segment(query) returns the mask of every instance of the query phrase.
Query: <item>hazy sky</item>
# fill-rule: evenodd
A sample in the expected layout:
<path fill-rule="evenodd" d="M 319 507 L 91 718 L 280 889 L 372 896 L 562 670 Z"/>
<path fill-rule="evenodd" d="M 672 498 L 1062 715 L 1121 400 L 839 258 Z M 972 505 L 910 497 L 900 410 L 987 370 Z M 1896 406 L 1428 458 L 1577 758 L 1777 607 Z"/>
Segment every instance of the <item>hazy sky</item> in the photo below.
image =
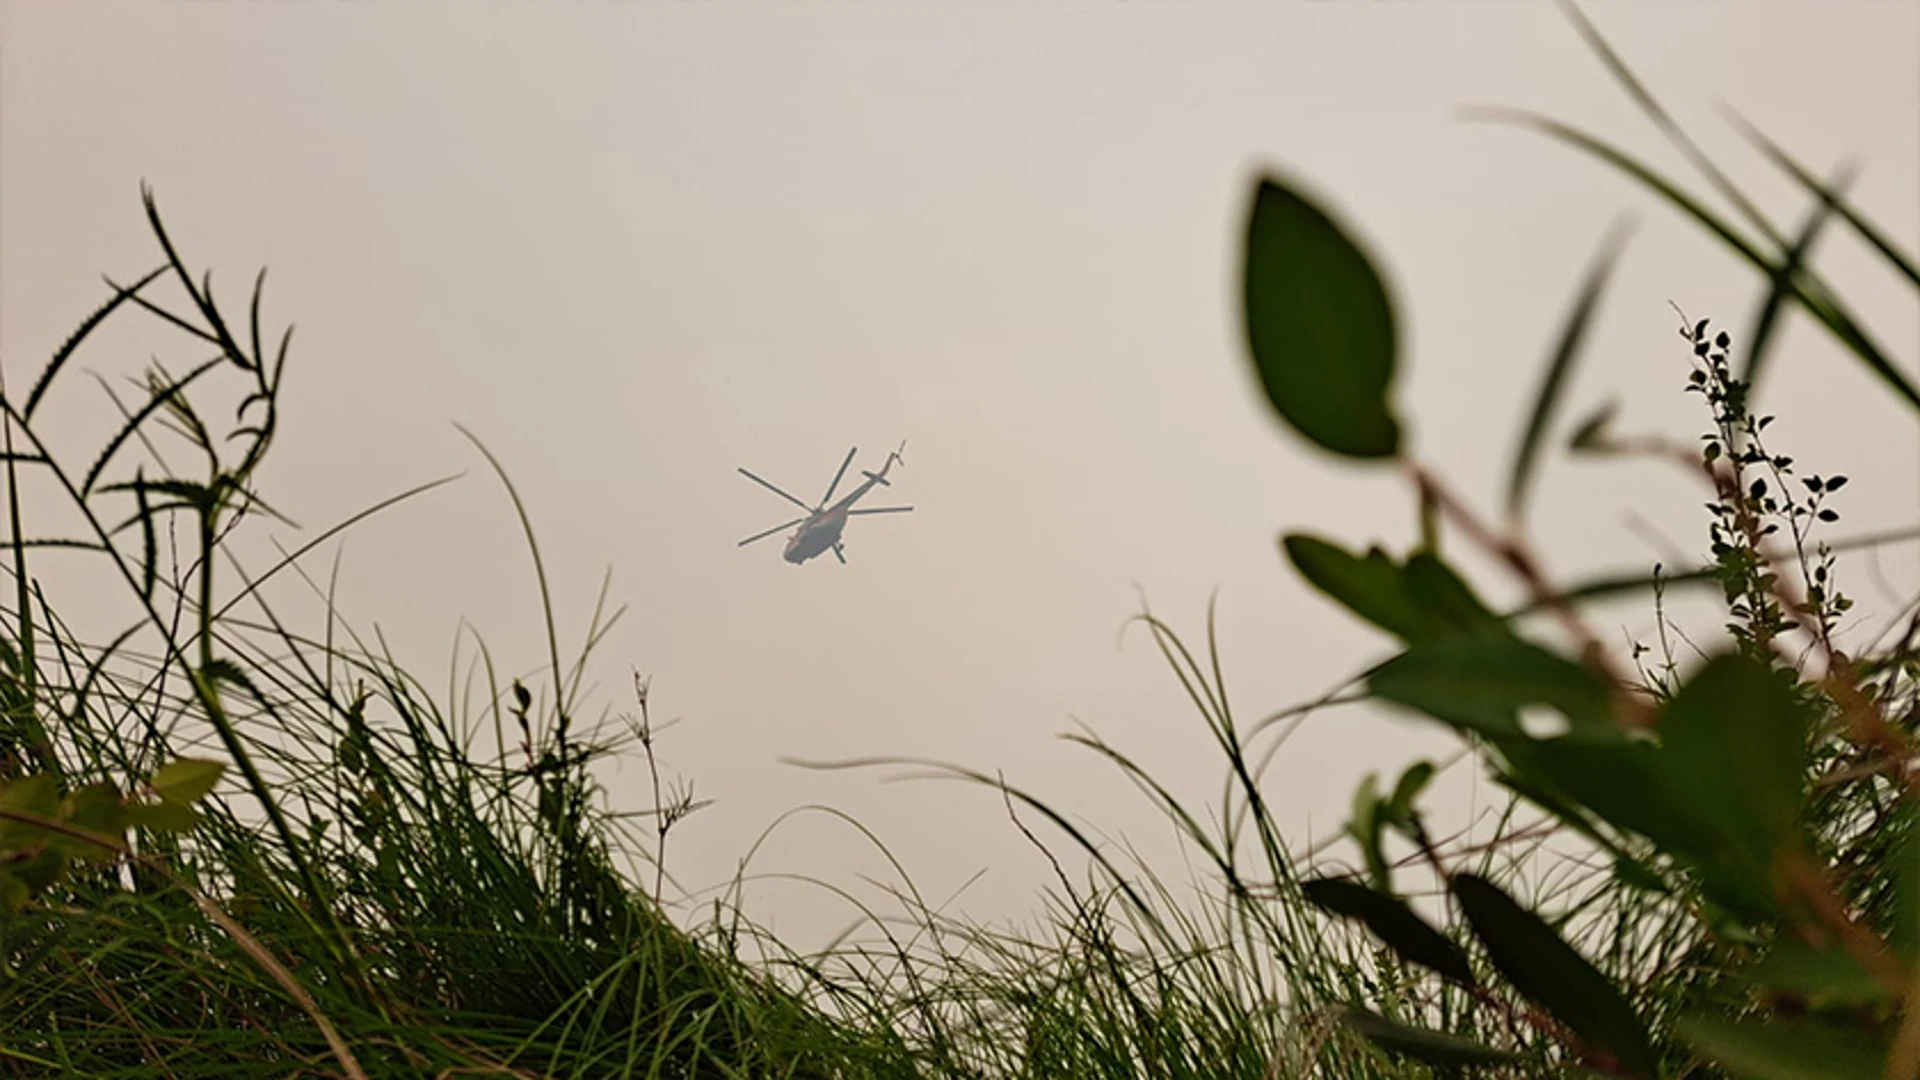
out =
<path fill-rule="evenodd" d="M 1617 393 L 1623 427 L 1690 439 L 1703 425 L 1668 301 L 1743 333 L 1760 279 L 1622 178 L 1530 132 L 1457 118 L 1461 104 L 1523 105 L 1578 124 L 1694 180 L 1549 3 L 987 4 L 8 4 L 0 5 L 0 358 L 17 386 L 102 297 L 101 272 L 131 277 L 156 262 L 137 196 L 147 180 L 190 261 L 213 268 L 230 304 L 264 263 L 270 320 L 298 322 L 283 439 L 263 485 L 309 532 L 406 486 L 465 469 L 465 480 L 357 528 L 345 546 L 342 605 L 430 683 L 442 686 L 458 621 L 477 626 L 506 670 L 532 672 L 545 660 L 535 581 L 507 497 L 453 423 L 472 429 L 509 469 L 538 527 L 568 649 L 577 649 L 603 572 L 629 613 L 598 654 L 599 700 L 626 708 L 629 665 L 652 674 L 666 766 L 719 802 L 683 826 L 671 867 L 689 887 L 715 883 L 780 812 L 815 802 L 842 808 L 874 827 L 936 900 L 986 868 L 957 906 L 982 919 L 1029 913 L 1048 870 L 983 789 L 798 769 L 779 760 L 907 753 L 997 770 L 1155 851 L 1166 830 L 1108 767 L 1054 737 L 1081 719 L 1198 803 L 1217 797 L 1221 763 L 1145 634 L 1119 632 L 1144 594 L 1197 643 L 1212 590 L 1230 691 L 1244 720 L 1321 693 L 1388 647 L 1299 585 L 1274 543 L 1290 527 L 1403 547 L 1414 536 L 1410 497 L 1398 479 L 1332 464 L 1278 428 L 1255 393 L 1238 336 L 1236 251 L 1253 176 L 1280 167 L 1325 195 L 1382 258 L 1405 318 L 1408 366 L 1399 388 L 1416 450 L 1490 513 L 1542 358 L 1595 244 L 1623 211 L 1639 221 L 1563 423 Z M 1857 159 L 1856 200 L 1912 251 L 1920 234 L 1920 5 L 1890 3 L 1594 4 L 1592 17 L 1654 91 L 1786 228 L 1806 203 L 1731 131 L 1716 109 L 1728 103 L 1820 170 Z M 1920 464 L 1911 419 L 1796 317 L 1767 390 L 1775 444 L 1816 471 L 1851 473 L 1846 532 L 1910 521 Z M 1555 571 L 1643 565 L 1671 555 L 1629 522 L 1630 508 L 1687 552 L 1702 546 L 1701 492 L 1659 465 L 1573 463 L 1554 453 L 1534 524 Z M 1349 708 L 1309 722 L 1274 763 L 1268 790 L 1296 839 L 1337 829 L 1359 776 L 1453 744 L 1414 722 Z M 901 438 L 912 440 L 888 500 L 915 503 L 915 514 L 854 521 L 845 540 L 851 563 L 784 564 L 776 540 L 738 550 L 736 540 L 786 519 L 786 504 L 734 473 L 740 464 L 812 499 L 853 444 L 869 469 Z M 1834 235 L 1817 262 L 1912 373 L 1920 346 L 1914 299 L 1849 237 Z M 884 869 L 847 827 L 815 814 L 784 825 L 757 866 L 846 884 Z M 756 892 L 754 914 L 804 938 L 841 924 L 847 909 L 795 886 Z M 102 374 L 134 373 L 163 336 L 144 328 L 82 354 Z M 108 415 L 77 381 L 56 407 L 80 429 Z M 1848 580 L 1867 616 L 1896 603 L 1859 564 Z M 1651 625 L 1631 604 L 1595 618 L 1610 641 Z M 608 773 L 618 804 L 645 805 L 644 768 Z M 1895 589 L 1920 584 L 1911 547 L 1880 560 Z"/>

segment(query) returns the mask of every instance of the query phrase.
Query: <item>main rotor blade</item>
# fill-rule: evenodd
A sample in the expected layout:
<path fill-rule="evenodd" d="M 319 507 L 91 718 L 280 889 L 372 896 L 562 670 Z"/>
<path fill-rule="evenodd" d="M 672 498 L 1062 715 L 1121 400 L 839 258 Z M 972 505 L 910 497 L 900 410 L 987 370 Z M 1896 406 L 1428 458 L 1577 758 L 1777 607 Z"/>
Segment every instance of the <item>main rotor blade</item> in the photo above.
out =
<path fill-rule="evenodd" d="M 742 467 L 737 471 L 810 513 L 816 508 L 809 506 L 797 498 Z"/>
<path fill-rule="evenodd" d="M 910 506 L 902 507 L 889 507 L 853 509 L 846 512 L 850 515 L 860 515 L 905 512 L 913 511 L 914 507 Z"/>
<path fill-rule="evenodd" d="M 780 532 L 805 520 L 805 518 L 797 518 L 764 531 L 739 542 L 737 546 L 745 546 L 756 541 Z"/>
<path fill-rule="evenodd" d="M 823 508 L 832 501 L 833 495 L 857 451 L 857 447 L 853 447 L 849 452 L 835 476 L 820 504 Z"/>

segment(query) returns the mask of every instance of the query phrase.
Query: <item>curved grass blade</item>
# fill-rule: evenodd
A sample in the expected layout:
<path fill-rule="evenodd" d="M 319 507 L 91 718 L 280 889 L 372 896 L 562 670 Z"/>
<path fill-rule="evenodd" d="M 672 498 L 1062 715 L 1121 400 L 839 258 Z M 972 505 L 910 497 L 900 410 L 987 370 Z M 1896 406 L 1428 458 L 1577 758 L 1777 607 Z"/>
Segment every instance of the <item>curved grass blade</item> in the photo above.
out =
<path fill-rule="evenodd" d="M 1514 460 L 1508 487 L 1508 514 L 1515 521 L 1521 516 L 1540 441 L 1558 403 L 1564 383 L 1578 356 L 1592 317 L 1630 231 L 1628 223 L 1616 223 L 1604 239 L 1565 323 L 1541 385 Z"/>
<path fill-rule="evenodd" d="M 1771 242 L 1780 243 L 1780 233 L 1753 202 L 1711 160 L 1657 101 L 1593 25 L 1571 0 L 1562 0 L 1561 6 L 1590 48 L 1594 50 L 1610 73 L 1626 90 L 1648 117 L 1707 179 L 1715 189 L 1755 225 Z"/>
<path fill-rule="evenodd" d="M 1821 188 L 1821 202 L 1811 211 L 1802 227 L 1772 273 L 1768 293 L 1757 314 L 1755 324 L 1748 337 L 1748 350 L 1738 377 L 1745 385 L 1754 386 L 1762 372 L 1782 305 L 1817 237 L 1836 207 L 1834 195 L 1851 181 L 1851 171 L 1837 178 L 1832 190 Z"/>
<path fill-rule="evenodd" d="M 1726 243 L 1756 268 L 1771 276 L 1774 263 L 1728 223 L 1664 177 L 1614 147 L 1565 124 L 1525 110 L 1479 107 L 1464 110 L 1469 116 L 1508 122 L 1531 128 L 1584 151 L 1617 168 L 1653 190 Z M 1792 284 L 1790 295 L 1909 404 L 1920 410 L 1920 391 L 1895 366 L 1813 275 L 1807 274 L 1805 284 Z"/>
<path fill-rule="evenodd" d="M 420 484 L 379 501 L 338 522 L 282 558 L 248 583 L 247 587 L 228 599 L 215 613 L 216 618 L 222 617 L 234 607 L 255 593 L 269 580 L 322 544 L 357 524 L 396 505 L 459 479 L 464 473 L 439 478 Z"/>
<path fill-rule="evenodd" d="M 565 674 L 559 657 L 556 623 L 550 588 L 534 530 L 525 506 L 504 467 L 488 448 L 471 431 L 456 423 L 456 428 L 482 453 L 506 489 L 523 529 L 535 570 L 541 597 L 543 619 L 547 635 L 556 696 L 555 707 L 563 731 L 571 709 L 571 702 L 565 698 Z"/>
<path fill-rule="evenodd" d="M 55 377 L 77 350 L 80 344 L 119 307 L 168 270 L 163 266 L 148 273 L 129 286 L 115 288 L 115 295 L 84 320 L 58 349 L 33 386 L 22 411 L 22 417 L 30 419 Z"/>

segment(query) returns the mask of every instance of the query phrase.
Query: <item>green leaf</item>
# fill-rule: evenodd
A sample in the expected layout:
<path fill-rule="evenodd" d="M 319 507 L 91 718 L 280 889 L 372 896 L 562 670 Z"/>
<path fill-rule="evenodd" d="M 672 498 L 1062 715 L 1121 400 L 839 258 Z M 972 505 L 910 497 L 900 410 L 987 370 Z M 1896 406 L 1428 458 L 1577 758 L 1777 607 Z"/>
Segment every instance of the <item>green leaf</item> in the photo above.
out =
<path fill-rule="evenodd" d="M 1405 826 L 1411 822 L 1414 802 L 1435 775 L 1435 767 L 1430 761 L 1422 760 L 1411 765 L 1401 774 L 1386 805 L 1385 816 L 1392 823 Z"/>
<path fill-rule="evenodd" d="M 1363 1009 L 1348 1007 L 1342 1014 L 1342 1021 L 1381 1049 L 1443 1068 L 1479 1065 L 1506 1065 L 1524 1062 L 1524 1057 L 1490 1048 L 1463 1038 L 1401 1024 Z"/>
<path fill-rule="evenodd" d="M 1490 881 L 1471 874 L 1456 874 L 1451 881 L 1452 892 L 1493 964 L 1518 990 L 1579 1035 L 1590 1047 L 1608 1054 L 1641 1076 L 1657 1076 L 1658 1064 L 1646 1027 L 1619 991 L 1542 919 L 1525 909 Z"/>
<path fill-rule="evenodd" d="M 155 832 L 189 832 L 198 822 L 198 815 L 191 805 L 185 803 L 163 801 L 156 803 L 134 804 L 126 807 L 128 826 L 142 828 Z"/>
<path fill-rule="evenodd" d="M 15 918 L 24 911 L 31 898 L 31 891 L 26 883 L 8 869 L 0 868 L 0 918 Z"/>
<path fill-rule="evenodd" d="M 1569 448 L 1577 452 L 1594 451 L 1602 445 L 1619 410 L 1620 404 L 1616 398 L 1605 402 L 1588 415 L 1575 429 L 1568 442 Z"/>
<path fill-rule="evenodd" d="M 1401 432 L 1387 400 L 1397 361 L 1397 331 L 1392 302 L 1368 255 L 1329 214 L 1289 185 L 1264 177 L 1257 187 L 1247 228 L 1243 284 L 1245 326 L 1252 359 L 1266 394 L 1283 419 L 1305 438 L 1333 453 L 1366 459 L 1394 457 L 1399 453 Z"/>
<path fill-rule="evenodd" d="M 1891 885 L 1893 921 L 1888 934 L 1889 943 L 1900 958 L 1911 965 L 1920 957 L 1920 811 L 1916 811 L 1911 801 L 1903 801 L 1894 813 L 1895 827 L 1898 831 L 1886 867 Z"/>
<path fill-rule="evenodd" d="M 117 788 L 110 783 L 97 783 L 75 790 L 64 799 L 62 818 L 70 826 L 99 836 L 104 840 L 124 842 L 126 825 L 125 807 Z M 118 854 L 114 849 L 62 833 L 55 838 L 54 843 L 76 859 L 94 861 L 114 859 Z"/>
<path fill-rule="evenodd" d="M 1456 572 L 1437 556 L 1427 551 L 1417 551 L 1408 558 L 1401 574 L 1407 596 L 1420 618 L 1419 631 L 1412 640 L 1434 640 L 1452 637 L 1508 633 L 1504 621 L 1487 607 Z"/>
<path fill-rule="evenodd" d="M 1378 697 L 1424 713 L 1460 729 L 1503 739 L 1526 739 L 1518 714 L 1522 708 L 1543 705 L 1556 709 L 1571 725 L 1563 738 L 1580 743 L 1619 743 L 1625 736 L 1611 719 L 1609 691 L 1597 676 L 1578 664 L 1512 636 L 1491 636 L 1419 643 L 1374 669 L 1368 677 L 1368 688 Z"/>
<path fill-rule="evenodd" d="M 223 763 L 201 759 L 178 759 L 160 767 L 153 775 L 151 785 L 163 801 L 181 804 L 191 804 L 206 796 L 215 787 L 225 768 Z"/>
<path fill-rule="evenodd" d="M 38 773 L 0 785 L 0 808 L 49 819 L 57 818 L 60 800 L 57 782 L 50 773 Z M 47 839 L 46 829 L 29 823 L 0 817 L 0 851 L 29 844 L 45 843 Z"/>
<path fill-rule="evenodd" d="M 1430 552 L 1414 552 L 1402 567 L 1376 546 L 1361 558 L 1332 543 L 1310 535 L 1295 533 L 1283 538 L 1283 549 L 1298 572 L 1314 587 L 1365 620 L 1409 643 L 1478 634 L 1505 634 L 1506 626 L 1450 567 Z"/>
<path fill-rule="evenodd" d="M 1615 881 L 1626 887 L 1658 895 L 1670 895 L 1672 890 L 1658 872 L 1642 860 L 1623 854 L 1615 856 L 1612 866 L 1612 875 Z"/>
<path fill-rule="evenodd" d="M 1371 878 L 1377 887 L 1383 890 L 1391 890 L 1391 872 L 1381 846 L 1382 829 L 1383 823 L 1380 816 L 1382 806 L 1378 792 L 1378 775 L 1369 772 L 1356 790 L 1352 803 L 1352 814 L 1347 829 L 1360 847 Z"/>
<path fill-rule="evenodd" d="M 1295 533 L 1283 538 L 1283 548 L 1297 571 L 1310 584 L 1358 616 L 1406 641 L 1420 635 L 1421 619 L 1403 587 L 1400 568 L 1376 546 L 1361 559 L 1334 544 L 1310 535 Z"/>
<path fill-rule="evenodd" d="M 1415 913 L 1400 899 L 1349 880 L 1337 879 L 1319 879 L 1304 882 L 1301 887 L 1308 901 L 1330 912 L 1362 921 L 1372 933 L 1404 960 L 1427 968 L 1452 981 L 1468 986 L 1474 985 L 1475 979 L 1467 959 L 1458 947 Z"/>
<path fill-rule="evenodd" d="M 1539 445 L 1556 408 L 1567 377 L 1579 356 L 1589 324 L 1627 237 L 1626 227 L 1616 225 L 1605 238 L 1564 325 L 1542 381 L 1514 460 L 1509 480 L 1507 500 L 1509 515 L 1517 519 L 1522 512 Z"/>
<path fill-rule="evenodd" d="M 1683 808 L 1671 798 L 1659 776 L 1658 751 L 1648 743 L 1631 741 L 1618 745 L 1581 745 L 1564 740 L 1536 741 L 1507 740 L 1498 745 L 1514 772 L 1511 786 L 1553 810 L 1556 804 L 1579 807 L 1620 829 L 1644 835 L 1667 850 L 1690 850 L 1698 844 L 1690 838 L 1699 830 Z"/>
<path fill-rule="evenodd" d="M 1776 849 L 1792 836 L 1801 805 L 1808 763 L 1806 740 L 1810 717 L 1783 679 L 1759 661 L 1728 653 L 1715 658 L 1689 680 L 1663 710 L 1659 722 L 1661 770 L 1671 797 L 1712 832 L 1697 838 L 1693 847 L 1710 861 L 1752 876 L 1750 887 L 1765 892 Z"/>
<path fill-rule="evenodd" d="M 1886 1039 L 1877 1039 L 1859 1028 L 1803 1023 L 1733 1021 L 1715 1016 L 1685 1016 L 1675 1024 L 1680 1035 L 1695 1048 L 1743 1080 L 1882 1080 L 1889 1049 Z"/>
<path fill-rule="evenodd" d="M 1742 973 L 1744 978 L 1755 985 L 1801 997 L 1813 1009 L 1880 1004 L 1889 998 L 1887 990 L 1859 960 L 1844 949 L 1818 948 L 1793 939 L 1785 939 L 1776 944 L 1766 957 Z"/>

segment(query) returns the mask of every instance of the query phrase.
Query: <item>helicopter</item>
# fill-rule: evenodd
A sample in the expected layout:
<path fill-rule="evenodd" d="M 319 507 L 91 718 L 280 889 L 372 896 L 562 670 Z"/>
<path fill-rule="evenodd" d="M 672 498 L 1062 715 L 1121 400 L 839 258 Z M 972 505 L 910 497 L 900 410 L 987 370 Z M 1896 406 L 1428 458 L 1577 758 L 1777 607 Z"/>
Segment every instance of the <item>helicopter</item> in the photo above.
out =
<path fill-rule="evenodd" d="M 738 472 L 806 511 L 806 516 L 793 519 L 744 539 L 736 546 L 743 547 L 793 526 L 800 526 L 786 541 L 783 558 L 796 566 L 830 549 L 843 565 L 847 562 L 841 538 L 849 516 L 909 512 L 914 507 L 904 506 L 854 509 L 854 504 L 876 485 L 891 486 L 885 476 L 895 463 L 903 464 L 904 441 L 888 456 L 879 473 L 862 470 L 865 481 L 837 502 L 833 502 L 833 495 L 857 452 L 857 446 L 850 450 L 819 504 L 810 507 L 801 500 L 743 467 Z"/>

